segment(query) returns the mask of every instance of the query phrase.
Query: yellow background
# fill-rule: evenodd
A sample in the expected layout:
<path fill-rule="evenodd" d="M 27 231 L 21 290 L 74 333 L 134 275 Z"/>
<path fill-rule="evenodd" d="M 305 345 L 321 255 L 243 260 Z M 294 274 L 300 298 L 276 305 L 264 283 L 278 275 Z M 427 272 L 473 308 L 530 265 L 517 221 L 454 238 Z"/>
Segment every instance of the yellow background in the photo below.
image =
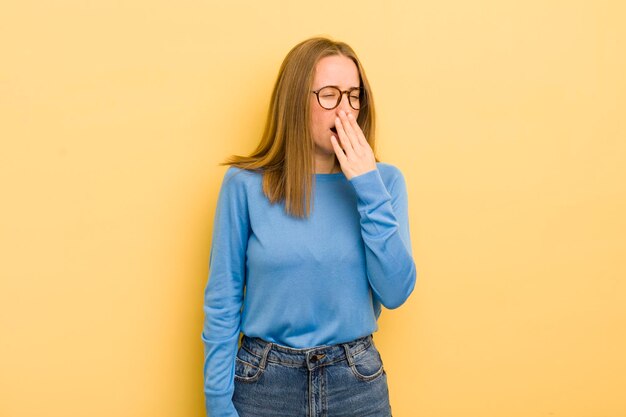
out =
<path fill-rule="evenodd" d="M 326 35 L 350 43 L 362 59 L 373 88 L 379 111 L 379 157 L 403 169 L 409 187 L 412 239 L 419 280 L 412 297 L 399 310 L 383 310 L 376 339 L 388 373 L 394 417 L 626 417 L 626 83 L 626 8 L 621 1 L 444 1 L 438 2 L 320 1 L 307 3 L 280 1 L 25 1 L 3 2 L 0 8 L 0 417 L 53 416 L 203 417 L 201 338 L 203 289 L 206 283 L 213 215 L 224 168 L 216 165 L 231 153 L 249 153 L 260 138 L 272 86 L 281 61 L 292 46 L 311 35 Z"/>

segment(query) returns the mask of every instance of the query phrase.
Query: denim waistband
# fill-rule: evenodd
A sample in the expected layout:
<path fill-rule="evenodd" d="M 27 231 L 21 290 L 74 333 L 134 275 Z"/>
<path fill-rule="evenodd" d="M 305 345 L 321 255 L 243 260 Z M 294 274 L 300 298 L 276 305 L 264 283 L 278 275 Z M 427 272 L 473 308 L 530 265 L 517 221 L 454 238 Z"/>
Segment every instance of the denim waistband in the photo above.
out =
<path fill-rule="evenodd" d="M 373 335 L 371 334 L 348 342 L 332 345 L 324 345 L 308 348 L 298 349 L 285 346 L 264 340 L 258 337 L 250 337 L 244 334 L 241 343 L 241 347 L 257 357 L 261 358 L 262 368 L 268 362 L 279 363 L 283 365 L 297 367 L 303 367 L 311 369 L 321 366 L 327 365 L 347 359 L 350 364 L 353 356 L 366 349 L 373 343 Z"/>

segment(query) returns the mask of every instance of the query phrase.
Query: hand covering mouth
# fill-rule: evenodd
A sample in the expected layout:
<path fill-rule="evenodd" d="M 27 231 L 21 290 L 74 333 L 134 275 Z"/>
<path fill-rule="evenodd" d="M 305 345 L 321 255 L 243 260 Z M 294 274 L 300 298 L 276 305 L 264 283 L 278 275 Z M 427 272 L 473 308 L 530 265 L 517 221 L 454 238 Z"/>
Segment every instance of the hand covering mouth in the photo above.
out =
<path fill-rule="evenodd" d="M 338 134 L 337 133 L 336 127 L 331 127 L 330 129 L 334 134 Z"/>

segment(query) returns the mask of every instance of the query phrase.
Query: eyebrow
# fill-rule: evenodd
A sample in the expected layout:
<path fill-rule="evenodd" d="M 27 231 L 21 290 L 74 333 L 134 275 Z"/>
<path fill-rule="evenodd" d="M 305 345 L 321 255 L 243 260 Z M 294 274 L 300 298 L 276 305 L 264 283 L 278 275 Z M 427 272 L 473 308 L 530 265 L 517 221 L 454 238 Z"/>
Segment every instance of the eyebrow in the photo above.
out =
<path fill-rule="evenodd" d="M 328 87 L 334 87 L 340 89 L 342 89 L 339 86 L 335 85 L 326 85 L 319 88 Z M 361 89 L 361 87 L 357 86 L 358 87 L 351 86 L 353 87 L 349 87 L 348 90 L 359 89 Z"/>

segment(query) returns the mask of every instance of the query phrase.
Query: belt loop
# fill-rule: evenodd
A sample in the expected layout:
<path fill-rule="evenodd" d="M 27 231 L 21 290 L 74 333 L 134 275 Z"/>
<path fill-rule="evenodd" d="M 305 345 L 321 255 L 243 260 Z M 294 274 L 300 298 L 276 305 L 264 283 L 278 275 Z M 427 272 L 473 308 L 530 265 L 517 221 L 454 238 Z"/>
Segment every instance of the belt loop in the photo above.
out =
<path fill-rule="evenodd" d="M 262 357 L 259 366 L 261 369 L 265 370 L 265 368 L 268 356 L 273 344 L 272 342 L 267 342 L 267 343 L 262 354 Z"/>
<path fill-rule="evenodd" d="M 347 360 L 349 365 L 352 366 L 353 364 L 353 358 L 348 344 L 342 344 L 343 347 L 345 351 Z"/>

